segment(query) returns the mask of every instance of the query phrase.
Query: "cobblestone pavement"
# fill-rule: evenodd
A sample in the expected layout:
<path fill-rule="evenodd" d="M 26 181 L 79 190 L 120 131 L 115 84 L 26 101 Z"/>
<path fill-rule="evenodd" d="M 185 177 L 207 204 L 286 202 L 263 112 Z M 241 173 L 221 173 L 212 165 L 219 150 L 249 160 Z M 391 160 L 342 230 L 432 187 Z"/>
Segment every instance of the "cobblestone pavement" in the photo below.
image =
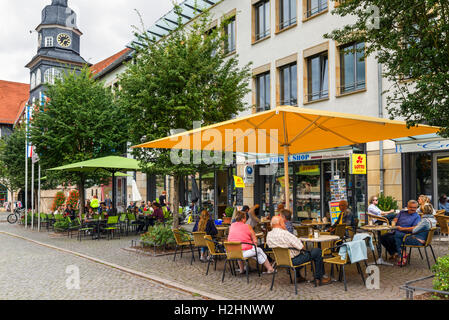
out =
<path fill-rule="evenodd" d="M 91 261 L 39 245 L 31 242 L 6 235 L 0 233 L 0 300 L 20 300 L 24 299 L 39 300 L 49 299 L 54 300 L 135 300 L 139 299 L 152 300 L 177 300 L 181 299 L 188 300 L 197 298 L 189 294 L 165 287 L 161 285 Z M 79 268 L 80 280 L 80 290 L 68 290 L 65 283 L 71 275 L 66 273 L 67 266 L 75 266 Z"/>
<path fill-rule="evenodd" d="M 162 278 L 175 283 L 204 292 L 231 299 L 252 300 L 283 300 L 287 299 L 298 300 L 400 300 L 405 298 L 405 292 L 399 289 L 405 282 L 431 275 L 425 260 L 421 260 L 418 252 L 414 251 L 411 265 L 403 268 L 386 266 L 380 266 L 380 290 L 368 290 L 364 285 L 355 265 L 351 265 L 346 268 L 348 291 L 344 291 L 343 283 L 335 282 L 329 285 L 314 288 L 313 283 L 299 283 L 298 288 L 298 295 L 294 295 L 294 287 L 290 283 L 289 278 L 285 271 L 281 271 L 277 276 L 273 291 L 270 290 L 272 275 L 264 275 L 259 278 L 256 273 L 250 274 L 250 284 L 246 283 L 246 277 L 233 277 L 227 271 L 224 283 L 220 282 L 223 268 L 223 261 L 218 261 L 217 272 L 212 269 L 206 278 L 205 273 L 207 265 L 196 260 L 191 267 L 189 253 L 185 254 L 182 259 L 178 258 L 173 263 L 173 255 L 155 257 L 122 250 L 130 247 L 131 241 L 137 237 L 123 237 L 119 240 L 105 240 L 97 241 L 87 240 L 79 241 L 65 237 L 54 237 L 46 232 L 24 230 L 23 226 L 0 224 L 0 231 L 12 233 L 61 248 L 67 249 L 87 255 L 159 278 Z M 437 235 L 433 245 L 437 257 L 448 254 L 448 248 L 449 242 L 439 242 Z M 309 270 L 308 277 L 312 276 Z M 136 291 L 141 290 L 137 286 Z"/>

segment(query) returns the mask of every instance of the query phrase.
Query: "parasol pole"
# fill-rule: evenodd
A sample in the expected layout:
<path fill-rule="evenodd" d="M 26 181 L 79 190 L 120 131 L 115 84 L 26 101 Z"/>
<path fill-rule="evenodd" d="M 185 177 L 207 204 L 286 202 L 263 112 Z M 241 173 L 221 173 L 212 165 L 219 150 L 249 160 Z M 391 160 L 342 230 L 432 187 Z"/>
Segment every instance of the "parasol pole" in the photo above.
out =
<path fill-rule="evenodd" d="M 290 146 L 286 145 L 284 147 L 284 172 L 285 192 L 285 198 L 286 204 L 285 206 L 287 210 L 291 210 L 290 205 L 289 197 L 290 199 L 289 189 L 290 185 L 289 184 L 289 147 Z"/>

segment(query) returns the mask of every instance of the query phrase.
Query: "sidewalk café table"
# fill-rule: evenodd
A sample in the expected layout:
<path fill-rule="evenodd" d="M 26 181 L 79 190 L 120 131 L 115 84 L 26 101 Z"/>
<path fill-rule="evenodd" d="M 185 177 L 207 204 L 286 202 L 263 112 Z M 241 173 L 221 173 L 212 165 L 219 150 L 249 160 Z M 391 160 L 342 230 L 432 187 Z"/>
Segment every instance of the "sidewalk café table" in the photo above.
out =
<path fill-rule="evenodd" d="M 94 238 L 94 240 L 99 240 L 101 239 L 100 232 L 101 227 L 100 229 L 101 224 L 105 224 L 107 221 L 108 220 L 103 220 L 100 216 L 98 219 L 86 219 L 84 222 L 89 225 L 93 225 L 95 228 L 94 227 L 94 231 L 97 235 L 97 238 Z"/>
<path fill-rule="evenodd" d="M 226 238 L 226 234 L 229 229 L 229 226 L 225 226 L 221 225 L 222 226 L 216 226 L 216 228 L 218 232 L 218 238 Z"/>
<path fill-rule="evenodd" d="M 360 229 L 373 233 L 375 239 L 377 243 L 378 259 L 375 263 L 381 265 L 393 266 L 393 264 L 386 262 L 382 259 L 382 246 L 380 242 L 380 239 L 382 231 L 389 231 L 397 229 L 398 228 L 387 225 L 367 225 L 360 227 Z"/>
<path fill-rule="evenodd" d="M 321 243 L 335 241 L 340 239 L 340 237 L 335 235 L 321 235 L 317 238 L 313 237 L 314 238 L 304 237 L 299 237 L 299 241 L 300 240 L 305 243 L 313 243 L 314 247 L 315 245 L 316 244 L 320 249 L 321 247 Z"/>
<path fill-rule="evenodd" d="M 330 225 L 330 222 L 323 222 L 311 221 L 313 222 L 308 222 L 302 223 L 299 225 L 320 229 L 320 230 L 324 228 L 325 226 Z"/>

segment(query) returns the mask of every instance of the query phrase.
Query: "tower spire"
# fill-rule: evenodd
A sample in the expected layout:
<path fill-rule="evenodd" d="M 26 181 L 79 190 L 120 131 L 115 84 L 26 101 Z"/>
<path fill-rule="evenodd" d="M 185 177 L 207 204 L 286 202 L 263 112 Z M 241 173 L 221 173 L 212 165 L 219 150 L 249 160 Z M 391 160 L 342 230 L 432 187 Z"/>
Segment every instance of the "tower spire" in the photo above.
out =
<path fill-rule="evenodd" d="M 60 6 L 67 7 L 68 5 L 68 0 L 52 0 L 52 6 Z"/>

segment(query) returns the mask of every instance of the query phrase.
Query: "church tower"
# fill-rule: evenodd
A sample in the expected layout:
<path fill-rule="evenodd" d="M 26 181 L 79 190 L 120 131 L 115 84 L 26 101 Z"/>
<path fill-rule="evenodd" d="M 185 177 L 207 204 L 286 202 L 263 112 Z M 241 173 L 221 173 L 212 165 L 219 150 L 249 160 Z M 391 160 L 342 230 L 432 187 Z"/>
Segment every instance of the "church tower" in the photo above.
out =
<path fill-rule="evenodd" d="M 53 84 L 56 77 L 60 76 L 66 71 L 82 68 L 86 64 L 90 66 L 80 55 L 80 40 L 82 33 L 77 26 L 77 17 L 75 12 L 68 7 L 68 0 L 52 0 L 52 3 L 44 8 L 42 12 L 42 21 L 36 29 L 38 36 L 38 48 L 37 53 L 33 58 L 26 66 L 30 71 L 30 103 L 37 103 L 45 89 L 46 83 Z"/>

